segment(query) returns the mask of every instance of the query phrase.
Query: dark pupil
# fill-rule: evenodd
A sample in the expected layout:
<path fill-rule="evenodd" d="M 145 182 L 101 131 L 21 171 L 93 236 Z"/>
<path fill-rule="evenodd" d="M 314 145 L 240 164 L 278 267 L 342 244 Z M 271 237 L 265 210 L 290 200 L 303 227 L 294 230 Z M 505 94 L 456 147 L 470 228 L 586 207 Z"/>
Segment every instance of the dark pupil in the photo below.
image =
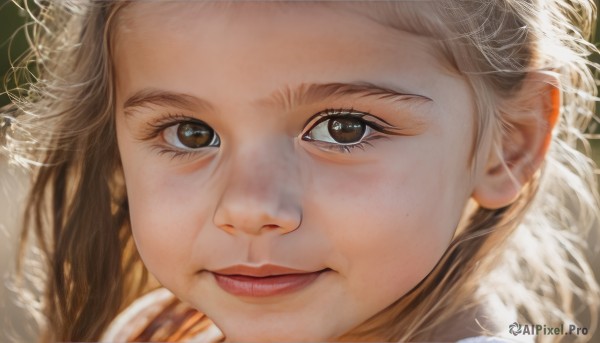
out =
<path fill-rule="evenodd" d="M 339 143 L 356 143 L 360 141 L 365 133 L 366 127 L 365 123 L 361 120 L 356 118 L 334 118 L 329 120 L 328 127 L 329 133 L 334 140 Z"/>
<path fill-rule="evenodd" d="M 180 124 L 177 130 L 177 136 L 181 143 L 185 146 L 189 148 L 198 148 L 205 147 L 213 141 L 214 131 L 209 127 L 205 125 L 196 123 L 184 123 Z"/>

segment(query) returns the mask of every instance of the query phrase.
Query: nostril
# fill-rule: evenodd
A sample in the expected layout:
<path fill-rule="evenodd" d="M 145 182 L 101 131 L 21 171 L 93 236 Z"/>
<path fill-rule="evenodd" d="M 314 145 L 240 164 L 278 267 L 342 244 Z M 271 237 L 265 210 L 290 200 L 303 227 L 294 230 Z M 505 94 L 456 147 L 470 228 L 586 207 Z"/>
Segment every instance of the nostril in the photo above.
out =
<path fill-rule="evenodd" d="M 279 226 L 274 224 L 266 224 L 268 225 L 264 225 L 263 228 L 268 229 L 275 229 L 279 228 Z"/>
<path fill-rule="evenodd" d="M 226 232 L 228 232 L 230 234 L 234 234 L 236 230 L 235 229 L 233 226 L 234 225 L 226 224 L 219 225 L 219 227 Z"/>

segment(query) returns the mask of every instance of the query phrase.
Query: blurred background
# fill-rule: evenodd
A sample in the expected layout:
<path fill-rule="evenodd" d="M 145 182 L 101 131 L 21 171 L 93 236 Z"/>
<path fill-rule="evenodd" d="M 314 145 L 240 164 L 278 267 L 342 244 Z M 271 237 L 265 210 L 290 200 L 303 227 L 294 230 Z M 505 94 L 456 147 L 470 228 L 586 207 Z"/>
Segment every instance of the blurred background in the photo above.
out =
<path fill-rule="evenodd" d="M 2 282 L 0 286 L 0 342 L 5 342 L 9 338 L 7 329 L 15 323 L 17 324 L 16 331 L 22 334 L 27 341 L 33 341 L 33 336 L 27 336 L 27 328 L 29 322 L 18 307 L 14 304 L 16 300 L 13 293 L 9 292 L 10 284 L 5 272 L 14 270 L 15 252 L 17 245 L 17 233 L 15 229 L 18 227 L 17 216 L 25 194 L 26 185 L 25 176 L 12 169 L 7 168 L 6 162 L 0 157 L 0 274 Z M 12 63 L 27 49 L 27 42 L 22 28 L 29 14 L 22 12 L 9 0 L 0 0 L 0 76 L 4 76 L 10 68 Z M 593 157 L 598 165 L 600 163 L 600 139 L 591 140 Z M 4 92 L 4 88 L 0 88 L 0 108 L 10 102 L 9 97 Z M 600 255 L 596 254 L 590 255 L 594 260 L 596 275 L 600 278 Z M 590 133 L 600 135 L 600 123 L 596 121 L 590 125 Z M 600 329 L 592 339 L 590 336 L 590 342 L 600 342 Z M 600 25 L 596 30 L 595 41 L 600 41 Z M 600 62 L 600 56 L 592 56 L 593 61 Z M 7 86 L 10 88 L 14 85 L 9 82 Z M 600 113 L 600 105 L 599 103 L 597 112 Z"/>
<path fill-rule="evenodd" d="M 9 272 L 14 272 L 16 250 L 18 245 L 17 234 L 18 223 L 17 217 L 26 194 L 27 185 L 25 175 L 19 174 L 16 170 L 8 168 L 4 157 L 0 153 L 0 283 L 0 335 L 0 342 L 17 342 L 11 332 L 21 335 L 18 341 L 23 342 L 35 342 L 34 330 L 30 329 L 32 322 L 16 304 L 17 300 L 12 286 Z M 3 78 L 14 60 L 25 51 L 27 44 L 23 31 L 19 30 L 23 25 L 27 17 L 25 13 L 21 13 L 15 5 L 9 0 L 0 0 L 0 78 Z M 9 99 L 3 86 L 0 90 L 0 108 L 9 103 Z M 5 83 L 0 81 L 1 86 Z M 14 86 L 9 84 L 8 88 Z"/>

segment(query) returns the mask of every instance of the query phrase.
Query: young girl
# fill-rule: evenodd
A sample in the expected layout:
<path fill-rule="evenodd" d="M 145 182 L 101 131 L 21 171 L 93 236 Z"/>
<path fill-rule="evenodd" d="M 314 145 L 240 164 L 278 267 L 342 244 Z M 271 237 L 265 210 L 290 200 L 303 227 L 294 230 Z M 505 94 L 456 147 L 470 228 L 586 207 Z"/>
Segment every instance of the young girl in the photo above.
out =
<path fill-rule="evenodd" d="M 591 160 L 575 149 L 593 112 L 595 84 L 585 56 L 596 49 L 588 43 L 595 5 L 587 0 L 397 1 L 395 2 L 232 2 L 54 1 L 42 6 L 31 31 L 32 53 L 22 61 L 36 77 L 12 93 L 15 106 L 4 115 L 4 147 L 13 160 L 32 169 L 33 181 L 25 214 L 23 243 L 33 235 L 46 265 L 41 305 L 43 341 L 432 341 L 499 342 L 501 337 L 530 341 L 591 340 L 599 290 L 582 252 L 587 230 L 599 222 L 598 199 Z M 587 310 L 593 317 L 587 324 L 576 319 Z"/>

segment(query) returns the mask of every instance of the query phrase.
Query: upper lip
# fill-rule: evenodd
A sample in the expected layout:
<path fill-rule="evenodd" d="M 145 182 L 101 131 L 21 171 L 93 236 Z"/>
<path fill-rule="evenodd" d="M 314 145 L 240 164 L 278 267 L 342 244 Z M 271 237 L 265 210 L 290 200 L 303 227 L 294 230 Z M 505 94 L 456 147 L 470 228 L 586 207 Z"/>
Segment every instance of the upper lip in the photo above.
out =
<path fill-rule="evenodd" d="M 299 274 L 312 273 L 317 271 L 309 271 L 290 268 L 287 267 L 269 264 L 264 265 L 256 267 L 245 265 L 236 265 L 225 268 L 211 271 L 214 273 L 225 275 L 240 275 L 257 277 L 274 276 L 278 275 L 295 274 Z"/>

